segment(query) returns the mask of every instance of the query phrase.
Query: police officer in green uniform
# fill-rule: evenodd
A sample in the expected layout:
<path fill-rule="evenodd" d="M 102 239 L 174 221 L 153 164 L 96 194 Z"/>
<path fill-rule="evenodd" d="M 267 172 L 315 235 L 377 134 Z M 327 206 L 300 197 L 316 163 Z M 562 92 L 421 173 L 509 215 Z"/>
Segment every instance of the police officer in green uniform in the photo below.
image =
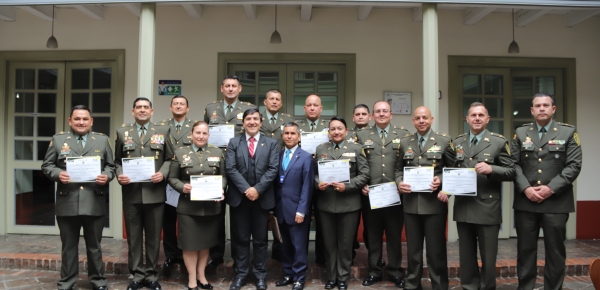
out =
<path fill-rule="evenodd" d="M 486 127 L 490 120 L 488 112 L 483 103 L 475 102 L 470 106 L 466 120 L 470 127 L 470 131 L 457 137 L 454 143 L 456 154 L 456 167 L 463 168 L 475 168 L 477 175 L 477 196 L 455 196 L 454 211 L 454 220 L 457 224 L 459 243 L 460 278 L 462 288 L 467 290 L 490 289 L 496 289 L 496 260 L 498 248 L 498 235 L 502 221 L 501 195 L 502 191 L 502 181 L 514 181 L 515 173 L 514 165 L 511 158 L 508 142 L 502 135 L 488 131 Z M 482 265 L 481 274 L 478 266 L 477 247 L 479 243 Z"/>
<path fill-rule="evenodd" d="M 582 153 L 580 141 L 575 126 L 557 122 L 553 118 L 556 108 L 554 100 L 548 93 L 539 93 L 533 96 L 531 112 L 536 122 L 517 128 L 511 149 L 516 171 L 516 178 L 514 184 L 514 204 L 517 235 L 517 274 L 519 281 L 518 289 L 533 289 L 536 279 L 537 242 L 540 228 L 543 228 L 545 254 L 544 289 L 562 289 L 565 271 L 566 253 L 565 245 L 566 233 L 566 224 L 570 213 L 575 211 L 573 188 L 573 183 L 580 173 L 582 164 Z"/>
<path fill-rule="evenodd" d="M 284 124 L 294 121 L 289 114 L 284 113 L 279 111 L 283 105 L 282 100 L 282 95 L 280 91 L 276 89 L 272 89 L 267 92 L 264 102 L 266 109 L 261 112 L 262 116 L 262 125 L 259 132 L 266 136 L 277 140 L 279 150 L 283 149 L 284 145 L 282 137 L 283 128 Z"/>
<path fill-rule="evenodd" d="M 90 132 L 93 121 L 89 109 L 81 104 L 72 108 L 69 122 L 72 132 L 61 132 L 53 137 L 44 159 L 41 169 L 45 176 L 57 184 L 55 213 L 62 243 L 61 260 L 61 277 L 57 285 L 59 289 L 72 289 L 78 277 L 79 263 L 78 247 L 81 226 L 83 230 L 86 247 L 88 267 L 88 278 L 94 289 L 99 290 L 107 289 L 107 280 L 104 276 L 104 265 L 102 259 L 101 243 L 104 220 L 106 213 L 106 201 L 109 183 L 115 176 L 115 168 L 112 150 L 107 136 L 101 133 Z M 67 157 L 91 156 L 100 158 L 100 167 L 101 173 L 96 177 L 94 182 L 72 182 L 67 170 Z"/>
<path fill-rule="evenodd" d="M 317 221 L 322 227 L 326 261 L 327 279 L 325 289 L 332 289 L 337 287 L 341 290 L 348 289 L 347 280 L 349 276 L 352 259 L 352 245 L 356 235 L 356 224 L 361 208 L 361 189 L 367 184 L 369 177 L 369 167 L 363 151 L 359 145 L 347 143 L 346 139 L 348 130 L 345 120 L 339 117 L 333 117 L 329 124 L 329 135 L 331 142 L 323 143 L 316 148 L 315 171 L 315 182 L 317 189 L 313 197 L 317 199 L 317 209 L 320 213 Z M 350 180 L 346 182 L 321 182 L 319 176 L 318 163 L 325 160 L 348 160 L 350 166 L 349 170 Z"/>
<path fill-rule="evenodd" d="M 370 129 L 369 123 L 371 119 L 370 111 L 368 106 L 364 104 L 357 104 L 354 108 L 352 118 L 352 120 L 355 126 L 350 129 L 346 140 L 350 143 L 356 142 L 358 132 L 365 129 Z"/>
<path fill-rule="evenodd" d="M 185 96 L 179 95 L 172 98 L 170 108 L 173 118 L 160 122 L 169 127 L 169 131 L 168 140 L 172 145 L 175 150 L 182 147 L 187 147 L 192 145 L 192 141 L 190 132 L 194 122 L 186 117 L 190 108 L 188 100 Z M 176 230 L 177 220 L 177 208 L 168 204 L 165 204 L 163 220 L 163 248 L 166 258 L 163 264 L 163 275 L 170 276 L 169 268 L 176 263 L 183 264 L 182 250 L 177 245 L 177 234 Z"/>
<path fill-rule="evenodd" d="M 235 125 L 235 136 L 243 134 L 243 112 L 250 108 L 257 108 L 251 103 L 239 101 L 239 95 L 242 91 L 242 87 L 236 75 L 228 75 L 224 77 L 220 90 L 223 96 L 223 100 L 214 102 L 207 105 L 204 114 L 204 121 L 210 125 L 219 125 L 230 124 Z M 219 237 L 218 235 L 219 243 L 210 249 L 210 255 L 209 266 L 216 267 L 224 262 L 225 244 L 225 222 L 226 202 L 221 203 L 222 209 L 220 214 Z M 232 257 L 234 254 L 234 249 L 232 246 Z M 226 145 L 221 149 L 226 150 Z"/>
<path fill-rule="evenodd" d="M 413 113 L 413 123 L 417 132 L 401 139 L 395 175 L 399 190 L 403 194 L 404 208 L 404 217 L 406 229 L 408 270 L 405 282 L 405 289 L 421 289 L 421 281 L 423 269 L 423 242 L 425 238 L 428 271 L 433 289 L 448 289 L 448 275 L 446 241 L 445 233 L 446 229 L 447 207 L 448 196 L 441 192 L 442 174 L 443 167 L 452 167 L 455 162 L 455 153 L 451 137 L 430 130 L 434 119 L 428 107 L 420 106 Z M 403 182 L 404 167 L 422 167 L 434 166 L 434 178 L 429 188 L 432 192 L 412 192 L 411 185 Z"/>
<path fill-rule="evenodd" d="M 132 114 L 136 122 L 131 124 L 124 124 L 118 129 L 115 150 L 115 155 L 117 170 L 117 179 L 122 188 L 123 209 L 129 250 L 128 259 L 128 268 L 134 279 L 126 289 L 135 290 L 144 286 L 151 289 L 162 289 L 158 281 L 159 277 L 156 267 L 158 260 L 160 245 L 160 238 L 163 220 L 164 205 L 166 198 L 166 187 L 170 163 L 174 153 L 172 145 L 168 140 L 169 128 L 163 123 L 151 123 L 150 119 L 153 114 L 152 103 L 146 98 L 137 98 L 133 104 Z M 151 178 L 151 182 L 131 182 L 130 177 L 123 174 L 122 158 L 153 157 L 156 172 Z M 143 238 L 145 238 L 145 257 L 142 256 Z"/>
<path fill-rule="evenodd" d="M 369 269 L 367 276 L 363 282 L 362 286 L 369 286 L 381 281 L 383 277 L 382 252 L 384 231 L 386 236 L 388 263 L 386 270 L 397 288 L 404 288 L 404 270 L 401 266 L 402 258 L 402 247 L 401 238 L 404 221 L 403 204 L 377 209 L 371 209 L 368 184 L 362 190 L 363 201 L 362 205 L 364 230 L 369 238 L 364 240 L 368 250 Z M 395 168 L 398 157 L 398 149 L 401 138 L 410 134 L 404 127 L 398 127 L 390 124 L 392 117 L 390 104 L 385 101 L 379 101 L 374 104 L 373 111 L 375 126 L 358 132 L 357 143 L 362 146 L 367 158 L 370 170 L 370 185 L 395 181 Z"/>

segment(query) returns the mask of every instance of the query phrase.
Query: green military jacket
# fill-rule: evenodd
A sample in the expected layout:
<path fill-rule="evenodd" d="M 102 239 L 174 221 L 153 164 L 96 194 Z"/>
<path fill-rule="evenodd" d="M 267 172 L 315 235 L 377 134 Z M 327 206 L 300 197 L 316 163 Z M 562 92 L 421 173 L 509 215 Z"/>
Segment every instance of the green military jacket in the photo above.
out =
<path fill-rule="evenodd" d="M 168 139 L 171 143 L 174 148 L 178 148 L 184 146 L 191 146 L 193 142 L 192 143 L 191 133 L 193 125 L 196 121 L 191 120 L 186 118 L 183 123 L 183 125 L 180 129 L 179 135 L 177 132 L 175 122 L 172 117 L 171 119 L 160 121 L 169 127 L 169 135 Z"/>
<path fill-rule="evenodd" d="M 370 126 L 366 125 L 368 126 L 366 126 L 362 128 L 355 127 L 349 130 L 346 138 L 346 142 L 351 143 L 357 143 L 357 136 L 358 132 L 365 130 L 368 130 L 374 127 Z"/>
<path fill-rule="evenodd" d="M 309 121 L 308 123 L 306 119 L 303 119 L 295 122 L 299 125 L 300 132 L 311 132 Z M 324 131 L 328 131 L 329 121 L 325 121 L 321 118 L 320 118 L 316 128 L 315 127 L 315 132 Z"/>
<path fill-rule="evenodd" d="M 170 163 L 174 153 L 173 145 L 168 141 L 169 131 L 169 127 L 162 123 L 152 123 L 150 122 L 146 124 L 147 128 L 144 140 L 140 140 L 136 125 L 136 123 L 124 124 L 118 129 L 115 144 L 115 161 L 118 175 L 123 174 L 122 165 L 122 158 L 145 157 L 154 157 L 155 163 L 155 170 L 162 173 L 164 177 L 163 181 L 156 183 L 148 182 L 132 183 L 122 186 L 122 195 L 123 203 L 132 204 L 149 204 L 166 202 L 166 186 L 170 167 Z"/>
<path fill-rule="evenodd" d="M 361 209 L 361 192 L 363 187 L 367 184 L 369 177 L 369 167 L 364 153 L 359 145 L 345 143 L 341 148 L 336 150 L 331 142 L 320 144 L 316 149 L 315 168 L 315 196 L 317 199 L 317 209 L 333 213 L 341 213 L 355 211 Z M 318 188 L 319 181 L 318 168 L 318 162 L 325 160 L 339 160 L 341 159 L 348 159 L 350 164 L 350 181 L 345 184 L 346 190 L 342 192 L 335 191 L 332 186 L 327 187 L 325 191 L 320 191 Z"/>
<path fill-rule="evenodd" d="M 434 176 L 437 176 L 443 183 L 442 176 L 442 171 L 443 167 L 450 167 L 454 166 L 455 160 L 455 153 L 451 137 L 445 134 L 442 134 L 432 131 L 422 150 L 418 144 L 418 135 L 417 133 L 404 137 L 400 140 L 399 157 L 396 164 L 395 177 L 397 185 L 403 181 L 404 167 L 409 167 L 434 166 Z M 415 192 L 407 194 L 403 194 L 404 206 L 404 212 L 412 214 L 447 214 L 447 204 L 438 200 L 437 196 L 442 187 L 441 185 L 435 192 Z"/>
<path fill-rule="evenodd" d="M 110 181 L 115 177 L 115 167 L 112 150 L 107 136 L 101 133 L 89 132 L 82 152 L 77 143 L 77 136 L 70 132 L 61 132 L 58 134 L 54 135 L 45 156 L 41 169 L 45 176 L 57 184 L 56 192 L 55 213 L 58 216 L 75 216 L 80 215 L 101 216 L 106 214 L 106 200 Z M 109 181 L 104 185 L 99 185 L 95 183 L 73 183 L 63 184 L 59 179 L 59 175 L 62 171 L 66 171 L 66 157 L 79 157 L 81 156 L 98 156 L 101 160 L 101 174 L 107 176 Z"/>
<path fill-rule="evenodd" d="M 215 146 L 207 145 L 201 159 L 198 156 L 190 147 L 185 147 L 176 151 L 174 158 L 170 165 L 169 183 L 180 195 L 177 212 L 183 214 L 199 216 L 207 216 L 219 214 L 221 211 L 221 206 L 219 202 L 211 201 L 192 201 L 190 195 L 183 193 L 183 189 L 184 185 L 190 182 L 190 175 L 222 175 L 222 186 L 224 191 L 227 184 L 227 180 L 225 170 L 225 158 L 222 150 Z"/>
<path fill-rule="evenodd" d="M 582 164 L 582 153 L 579 137 L 575 127 L 571 125 L 557 122 L 553 120 L 550 128 L 544 137 L 540 140 L 536 123 L 525 124 L 517 129 L 511 146 L 512 156 L 516 171 L 516 178 L 514 184 L 514 198 L 513 209 L 522 211 L 546 213 L 565 213 L 574 212 L 573 183 L 580 173 Z M 555 194 L 540 203 L 531 202 L 525 195 L 524 190 L 529 186 L 548 185 Z"/>
<path fill-rule="evenodd" d="M 207 105 L 204 114 L 204 120 L 207 124 L 212 125 L 216 125 L 231 124 L 235 125 L 235 136 L 240 135 L 244 133 L 243 126 L 243 115 L 244 111 L 250 108 L 256 108 L 256 106 L 248 102 L 243 102 L 238 99 L 236 105 L 229 114 L 225 115 L 224 108 L 227 106 L 224 100 L 216 101 L 212 103 Z"/>
<path fill-rule="evenodd" d="M 515 173 L 514 165 L 510 156 L 510 151 L 508 142 L 502 135 L 485 130 L 478 144 L 472 149 L 470 145 L 470 134 L 466 133 L 459 136 L 455 139 L 454 143 L 456 155 L 456 167 L 463 168 L 474 168 L 478 163 L 483 162 L 489 164 L 493 170 L 489 175 L 477 174 L 477 196 L 455 196 L 454 211 L 454 221 L 476 224 L 491 225 L 502 224 L 502 217 L 501 198 L 503 181 L 514 181 Z"/>
<path fill-rule="evenodd" d="M 403 127 L 399 127 L 391 125 L 384 144 L 382 141 L 376 125 L 358 132 L 357 137 L 357 143 L 362 146 L 368 162 L 370 171 L 370 178 L 369 185 L 377 184 L 395 181 L 395 166 L 399 155 L 398 151 L 401 138 L 411 134 Z"/>
<path fill-rule="evenodd" d="M 294 119 L 288 114 L 283 113 L 279 111 L 275 124 L 271 124 L 267 118 L 266 111 L 263 110 L 261 113 L 262 115 L 262 125 L 259 132 L 266 136 L 274 139 L 278 141 L 278 149 L 282 150 L 284 146 L 284 143 L 282 138 L 283 128 L 284 125 L 289 122 L 294 122 Z"/>

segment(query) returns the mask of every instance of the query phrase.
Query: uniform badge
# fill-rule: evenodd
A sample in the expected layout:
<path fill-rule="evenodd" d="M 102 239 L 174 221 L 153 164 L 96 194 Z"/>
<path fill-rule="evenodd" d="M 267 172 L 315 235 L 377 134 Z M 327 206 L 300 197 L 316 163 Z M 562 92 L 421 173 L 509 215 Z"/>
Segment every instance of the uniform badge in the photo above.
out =
<path fill-rule="evenodd" d="M 565 140 L 549 140 L 548 143 L 550 145 L 565 145 Z"/>
<path fill-rule="evenodd" d="M 61 155 L 69 155 L 70 153 L 70 148 L 68 144 L 66 143 L 64 143 L 61 149 Z"/>
<path fill-rule="evenodd" d="M 373 141 L 371 140 L 366 140 L 364 143 L 365 146 L 372 146 L 373 145 Z"/>
<path fill-rule="evenodd" d="M 456 148 L 456 158 L 463 158 L 464 156 L 464 151 L 462 145 L 463 144 L 458 144 L 454 147 Z"/>
<path fill-rule="evenodd" d="M 353 152 L 346 152 L 342 154 L 342 157 L 356 157 L 356 154 Z"/>
<path fill-rule="evenodd" d="M 215 124 L 218 123 L 217 112 L 215 111 L 214 110 L 210 118 L 210 122 L 211 124 Z"/>
<path fill-rule="evenodd" d="M 530 137 L 528 135 L 525 140 L 522 144 L 522 145 L 524 149 L 531 149 L 529 148 L 533 147 L 533 143 Z"/>
<path fill-rule="evenodd" d="M 157 144 L 164 145 L 164 135 L 162 134 L 153 134 L 151 138 L 151 144 Z"/>
<path fill-rule="evenodd" d="M 220 157 L 208 157 L 208 161 L 211 162 L 218 162 L 220 161 Z"/>
<path fill-rule="evenodd" d="M 395 144 L 399 144 L 400 143 L 400 139 L 398 138 L 396 138 L 392 140 L 392 143 Z"/>
<path fill-rule="evenodd" d="M 323 160 L 327 160 L 327 156 L 328 157 L 326 153 L 322 154 L 320 159 Z"/>
<path fill-rule="evenodd" d="M 428 149 L 427 152 L 430 153 L 441 153 L 441 147 L 436 145 L 434 145 Z"/>
<path fill-rule="evenodd" d="M 573 136 L 574 140 L 579 147 L 580 145 L 580 140 L 578 134 L 579 133 L 574 133 Z"/>
<path fill-rule="evenodd" d="M 412 158 L 414 156 L 414 152 L 412 148 L 412 147 L 409 146 L 407 150 L 405 151 L 404 158 Z"/>
<path fill-rule="evenodd" d="M 182 163 L 187 163 L 187 164 L 191 163 L 191 157 L 187 155 L 183 155 L 183 157 L 182 155 L 183 159 Z"/>
<path fill-rule="evenodd" d="M 237 119 L 240 120 L 244 119 L 243 118 L 243 113 L 238 113 L 237 115 Z"/>
<path fill-rule="evenodd" d="M 507 152 L 508 155 L 510 156 L 511 155 L 510 150 L 508 143 L 505 143 L 505 148 Z"/>

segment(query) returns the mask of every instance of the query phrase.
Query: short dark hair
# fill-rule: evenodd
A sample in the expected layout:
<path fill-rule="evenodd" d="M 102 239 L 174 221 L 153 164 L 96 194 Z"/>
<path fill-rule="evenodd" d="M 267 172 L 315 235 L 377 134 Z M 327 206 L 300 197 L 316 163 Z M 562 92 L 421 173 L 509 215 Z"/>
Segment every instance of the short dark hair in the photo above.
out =
<path fill-rule="evenodd" d="M 488 109 L 487 109 L 483 103 L 479 102 L 473 102 L 472 104 L 471 102 L 469 109 L 470 111 L 470 108 L 475 107 L 481 106 L 484 107 L 485 110 L 487 115 L 489 115 Z"/>
<path fill-rule="evenodd" d="M 243 114 L 242 119 L 244 120 L 246 116 L 251 115 L 255 113 L 259 113 L 259 119 L 262 120 L 262 113 L 257 109 L 259 108 L 250 108 L 246 110 L 245 110 Z"/>
<path fill-rule="evenodd" d="M 288 122 L 283 125 L 283 128 L 292 127 L 296 127 L 296 132 L 299 133 L 300 133 L 299 127 L 297 123 L 293 122 Z M 285 130 L 282 130 L 282 136 L 284 132 L 283 131 Z"/>
<path fill-rule="evenodd" d="M 329 123 L 330 125 L 332 121 L 341 121 L 339 122 L 343 123 L 344 127 L 347 128 L 347 124 L 345 120 L 343 118 L 336 116 L 332 118 L 331 119 Z"/>
<path fill-rule="evenodd" d="M 189 102 L 187 98 L 185 96 L 181 95 L 177 95 L 173 97 L 171 101 L 171 105 L 172 104 L 174 99 L 178 98 L 182 98 L 186 100 L 186 106 L 189 107 Z"/>
<path fill-rule="evenodd" d="M 556 105 L 555 104 L 555 100 L 549 93 L 545 92 L 539 92 L 535 94 L 532 99 L 532 106 L 533 104 L 533 100 L 538 97 L 547 97 L 551 98 L 552 106 Z"/>
<path fill-rule="evenodd" d="M 91 112 L 89 108 L 87 106 L 83 105 L 77 105 L 73 107 L 72 107 L 71 111 L 70 116 L 72 116 L 74 111 L 77 110 L 84 110 L 88 111 L 88 114 L 89 112 L 91 117 Z"/>
<path fill-rule="evenodd" d="M 223 84 L 225 80 L 230 79 L 236 80 L 238 83 L 239 85 L 240 83 L 240 81 L 238 76 L 236 75 L 226 75 L 222 80 L 222 84 Z"/>
<path fill-rule="evenodd" d="M 370 115 L 370 112 L 369 107 L 365 104 L 359 104 L 355 105 L 355 106 L 353 110 L 353 114 L 355 113 L 356 109 L 361 108 L 365 108 Z"/>
<path fill-rule="evenodd" d="M 281 91 L 280 91 L 277 89 L 271 89 L 265 93 L 265 97 L 266 96 L 270 93 L 277 93 L 281 95 L 282 95 Z"/>
<path fill-rule="evenodd" d="M 139 101 L 148 101 L 150 105 L 150 108 L 152 108 L 152 102 L 147 98 L 143 97 L 139 97 L 135 99 L 133 103 L 133 108 L 137 107 L 136 106 L 136 103 Z"/>

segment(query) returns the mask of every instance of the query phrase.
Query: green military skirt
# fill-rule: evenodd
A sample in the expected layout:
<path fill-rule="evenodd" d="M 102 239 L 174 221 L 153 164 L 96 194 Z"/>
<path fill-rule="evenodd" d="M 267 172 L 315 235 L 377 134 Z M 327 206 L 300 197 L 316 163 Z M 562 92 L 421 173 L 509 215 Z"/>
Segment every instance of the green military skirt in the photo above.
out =
<path fill-rule="evenodd" d="M 183 250 L 188 251 L 197 251 L 210 248 L 216 245 L 218 241 L 219 215 L 203 216 L 197 216 L 178 213 L 178 247 Z"/>

